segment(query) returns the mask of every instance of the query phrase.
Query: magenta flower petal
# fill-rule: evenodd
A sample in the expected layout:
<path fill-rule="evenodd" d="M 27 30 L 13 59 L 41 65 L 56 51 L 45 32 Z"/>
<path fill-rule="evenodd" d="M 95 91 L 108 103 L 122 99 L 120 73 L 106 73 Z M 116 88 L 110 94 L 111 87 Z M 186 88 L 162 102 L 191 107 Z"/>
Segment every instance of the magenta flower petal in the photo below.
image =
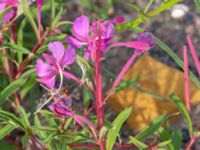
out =
<path fill-rule="evenodd" d="M 15 11 L 14 10 L 10 10 L 9 12 L 4 15 L 3 20 L 2 18 L 3 23 L 7 23 L 9 21 L 14 17 L 15 13 Z"/>
<path fill-rule="evenodd" d="M 44 2 L 44 0 L 37 0 L 37 4 L 40 5 L 42 5 Z"/>
<path fill-rule="evenodd" d="M 50 73 L 51 75 L 52 70 L 53 70 L 51 66 L 50 65 L 45 63 L 40 59 L 38 61 L 37 59 L 36 66 L 36 72 L 37 76 L 41 77 L 48 76 Z"/>
<path fill-rule="evenodd" d="M 19 2 L 18 0 L 1 0 L 0 4 L 1 2 L 6 4 L 8 6 L 18 7 L 16 6 L 20 3 Z"/>
<path fill-rule="evenodd" d="M 48 108 L 56 114 L 63 117 L 64 117 L 70 116 L 74 113 L 65 106 L 61 104 L 57 103 L 54 103 L 50 105 L 49 106 Z"/>
<path fill-rule="evenodd" d="M 84 58 L 87 62 L 89 60 L 90 56 L 90 52 L 88 51 L 87 50 L 84 54 Z"/>
<path fill-rule="evenodd" d="M 63 75 L 65 78 L 73 80 L 80 84 L 82 84 L 81 80 L 74 75 L 68 72 L 64 71 L 63 70 Z"/>
<path fill-rule="evenodd" d="M 109 47 L 119 47 L 123 46 L 136 49 L 145 50 L 150 48 L 149 44 L 145 42 L 141 41 L 131 41 L 127 42 L 120 42 L 114 43 Z"/>
<path fill-rule="evenodd" d="M 52 89 L 55 87 L 55 80 L 56 74 L 52 72 L 53 73 L 49 75 L 44 77 L 38 78 L 37 81 L 44 84 L 45 85 L 49 88 Z"/>
<path fill-rule="evenodd" d="M 74 48 L 70 45 L 68 45 L 65 51 L 61 61 L 60 60 L 60 64 L 61 66 L 68 65 L 69 65 L 73 63 L 75 59 L 75 55 L 76 56 Z"/>
<path fill-rule="evenodd" d="M 56 71 L 60 70 L 59 69 L 56 61 L 52 56 L 45 53 L 42 53 L 42 55 L 48 63 L 52 64 Z"/>
<path fill-rule="evenodd" d="M 52 53 L 57 62 L 60 63 L 61 60 L 64 54 L 65 50 L 64 46 L 61 42 L 55 41 L 56 42 L 52 42 L 48 44 L 48 48 Z"/>
<path fill-rule="evenodd" d="M 66 39 L 68 43 L 76 48 L 79 48 L 84 45 L 88 45 L 87 44 L 86 42 L 82 42 L 70 36 L 67 36 Z"/>
<path fill-rule="evenodd" d="M 104 22 L 103 22 L 101 26 L 102 34 L 101 36 L 103 36 L 100 38 L 105 39 L 111 39 L 112 38 L 114 34 L 114 29 L 115 31 L 113 23 L 110 21 L 106 21 Z"/>
<path fill-rule="evenodd" d="M 4 8 L 5 10 L 6 4 L 5 3 L 0 3 L 0 12 L 3 12 Z"/>
<path fill-rule="evenodd" d="M 73 25 L 72 29 L 72 33 L 73 33 L 75 37 L 82 41 L 88 37 L 89 31 L 89 21 L 87 16 L 79 16 L 81 17 L 77 17 L 74 22 Z"/>
<path fill-rule="evenodd" d="M 73 115 L 75 116 L 73 117 L 76 122 L 77 122 L 82 126 L 83 126 L 82 122 L 88 125 L 90 128 L 95 129 L 95 125 L 89 120 L 86 118 L 82 116 L 77 115 Z"/>
<path fill-rule="evenodd" d="M 114 18 L 113 17 L 112 22 L 115 24 L 121 24 L 125 22 L 125 18 L 122 16 L 118 16 Z"/>
<path fill-rule="evenodd" d="M 147 32 L 145 31 L 141 33 L 137 40 L 140 41 L 148 43 L 150 47 L 154 46 L 156 42 L 155 41 L 152 37 L 152 34 L 149 32 Z"/>

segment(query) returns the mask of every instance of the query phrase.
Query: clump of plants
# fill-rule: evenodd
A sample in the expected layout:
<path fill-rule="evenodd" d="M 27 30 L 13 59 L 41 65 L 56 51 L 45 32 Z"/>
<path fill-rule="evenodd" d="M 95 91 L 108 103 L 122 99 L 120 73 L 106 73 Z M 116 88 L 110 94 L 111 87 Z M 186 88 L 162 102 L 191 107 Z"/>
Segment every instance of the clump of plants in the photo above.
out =
<path fill-rule="evenodd" d="M 173 93 L 168 96 L 178 108 L 187 122 L 189 134 L 187 143 L 185 148 L 189 150 L 199 134 L 197 130 L 193 128 L 190 114 L 189 77 L 199 87 L 200 81 L 192 72 L 188 70 L 187 51 L 187 47 L 184 45 L 184 62 L 166 45 L 146 29 L 146 31 L 138 25 L 157 15 L 181 1 L 182 0 L 169 0 L 162 2 L 158 8 L 150 9 L 154 1 L 150 0 L 145 9 L 143 10 L 136 6 L 129 4 L 139 13 L 139 17 L 131 21 L 127 21 L 123 16 L 117 16 L 108 19 L 94 18 L 83 15 L 78 16 L 71 22 L 62 18 L 63 15 L 71 15 L 64 12 L 64 6 L 68 4 L 66 1 L 62 0 L 57 1 L 53 0 L 38 0 L 34 3 L 30 3 L 23 0 L 1 0 L 0 5 L 0 53 L 2 57 L 0 59 L 0 102 L 1 106 L 0 113 L 0 144 L 6 142 L 5 147 L 12 143 L 13 146 L 8 149 L 25 149 L 29 147 L 35 150 L 52 150 L 57 149 L 61 150 L 76 149 L 94 149 L 109 150 L 117 148 L 124 149 L 128 148 L 133 149 L 180 149 L 182 140 L 181 135 L 181 131 L 175 131 L 169 126 L 162 126 L 167 120 L 175 114 L 171 114 L 161 115 L 143 130 L 136 135 L 128 137 L 129 141 L 125 143 L 120 136 L 120 130 L 132 111 L 131 107 L 124 110 L 111 121 L 108 111 L 104 109 L 107 101 L 111 95 L 131 85 L 135 81 L 123 81 L 122 78 L 131 66 L 140 56 L 149 52 L 156 44 L 166 51 L 184 71 L 185 79 L 185 85 L 186 105 Z M 105 83 L 104 79 L 103 69 L 107 67 L 102 63 L 110 52 L 117 48 L 122 50 L 125 46 L 132 54 L 111 83 Z M 128 29 L 133 32 L 137 32 L 138 36 L 134 41 L 132 36 L 129 41 L 114 41 L 116 31 Z M 200 63 L 190 37 L 188 35 L 188 42 L 197 70 L 200 76 Z M 146 140 L 151 134 L 156 139 L 148 145 Z M 103 86 L 104 82 L 108 89 L 105 93 Z M 18 136 L 13 139 L 13 132 Z M 113 5 L 111 0 L 108 6 Z M 101 14 L 106 14 L 106 9 Z"/>

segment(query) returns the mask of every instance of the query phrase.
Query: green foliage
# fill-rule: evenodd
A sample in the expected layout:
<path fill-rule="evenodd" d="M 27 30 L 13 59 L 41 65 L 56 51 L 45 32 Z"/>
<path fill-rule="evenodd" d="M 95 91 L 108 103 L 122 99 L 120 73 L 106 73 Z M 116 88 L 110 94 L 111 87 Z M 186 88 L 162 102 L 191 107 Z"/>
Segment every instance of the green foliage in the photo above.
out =
<path fill-rule="evenodd" d="M 23 10 L 24 14 L 31 25 L 34 31 L 37 38 L 38 40 L 40 35 L 39 36 L 39 32 L 37 26 L 34 20 L 33 15 L 32 16 L 29 6 L 28 8 L 28 4 L 27 6 L 24 0 L 20 0 L 20 3 Z"/>
<path fill-rule="evenodd" d="M 116 29 L 119 30 L 126 28 L 134 29 L 136 27 L 140 24 L 147 20 L 148 18 L 152 18 L 158 15 L 162 12 L 168 9 L 174 5 L 182 1 L 183 0 L 167 0 L 163 2 L 162 2 L 159 7 L 147 13 L 146 13 L 134 5 L 130 5 L 138 12 L 139 12 L 140 16 L 137 18 L 131 21 L 116 26 Z M 146 11 L 150 8 L 148 8 L 151 4 L 152 6 L 152 2 L 148 4 L 150 5 L 144 10 Z"/>
<path fill-rule="evenodd" d="M 167 115 L 162 115 L 158 117 L 152 122 L 144 129 L 135 136 L 135 138 L 139 140 L 143 140 L 147 138 L 147 137 L 151 135 L 159 129 L 164 121 L 167 119 L 168 119 L 169 115 L 165 114 Z"/>
<path fill-rule="evenodd" d="M 182 114 L 185 119 L 188 126 L 189 131 L 192 136 L 193 131 L 192 122 L 189 112 L 188 113 L 187 109 L 180 99 L 179 97 L 174 94 L 170 94 L 169 96 L 171 99 L 176 105 L 179 110 Z"/>
<path fill-rule="evenodd" d="M 127 108 L 121 112 L 113 122 L 112 124 L 112 128 L 108 130 L 108 132 L 106 142 L 106 150 L 112 150 L 113 147 L 118 135 L 121 128 L 121 127 L 125 121 L 126 121 L 130 114 L 132 110 L 132 108 Z"/>
<path fill-rule="evenodd" d="M 1 139 L 5 136 L 9 134 L 9 133 L 15 129 L 15 127 L 13 125 L 9 124 L 6 125 L 0 129 L 0 139 Z"/>
<path fill-rule="evenodd" d="M 25 82 L 25 80 L 23 79 L 18 79 L 14 81 L 7 86 L 0 94 L 0 104 L 4 103 L 7 99 L 9 96 L 10 96 L 20 88 Z"/>
<path fill-rule="evenodd" d="M 199 12 L 200 10 L 200 0 L 193 0 L 198 10 Z"/>
<path fill-rule="evenodd" d="M 137 139 L 137 138 L 131 136 L 129 137 L 131 141 L 131 142 L 141 150 L 144 150 L 148 148 L 148 146 Z"/>
<path fill-rule="evenodd" d="M 128 87 L 129 87 L 135 83 L 139 80 L 139 76 L 137 76 L 132 79 L 125 81 L 121 81 L 119 85 L 115 88 L 115 92 L 121 91 L 122 90 Z"/>

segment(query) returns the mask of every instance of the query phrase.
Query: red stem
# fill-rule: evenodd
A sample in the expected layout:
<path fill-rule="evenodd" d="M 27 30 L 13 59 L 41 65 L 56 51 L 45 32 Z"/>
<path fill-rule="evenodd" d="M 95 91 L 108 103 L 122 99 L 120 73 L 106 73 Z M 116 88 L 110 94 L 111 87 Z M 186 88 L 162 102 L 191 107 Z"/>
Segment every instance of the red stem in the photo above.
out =
<path fill-rule="evenodd" d="M 95 61 L 95 77 L 96 89 L 95 93 L 96 101 L 97 120 L 98 120 L 98 130 L 100 130 L 104 123 L 104 111 L 102 103 L 103 99 L 102 94 L 102 84 L 101 67 L 101 34 L 99 31 L 99 40 L 97 41 L 97 45 Z"/>
<path fill-rule="evenodd" d="M 195 136 L 193 135 L 192 134 L 191 139 L 188 145 L 187 145 L 185 150 L 191 150 L 191 148 L 195 141 Z"/>
<path fill-rule="evenodd" d="M 70 144 L 69 147 L 75 149 L 75 148 L 78 149 L 84 149 L 82 148 L 89 149 L 94 149 L 100 147 L 96 144 L 92 144 L 88 143 L 86 144 Z M 136 148 L 136 146 L 132 144 L 115 144 L 114 147 L 122 149 L 127 149 Z"/>

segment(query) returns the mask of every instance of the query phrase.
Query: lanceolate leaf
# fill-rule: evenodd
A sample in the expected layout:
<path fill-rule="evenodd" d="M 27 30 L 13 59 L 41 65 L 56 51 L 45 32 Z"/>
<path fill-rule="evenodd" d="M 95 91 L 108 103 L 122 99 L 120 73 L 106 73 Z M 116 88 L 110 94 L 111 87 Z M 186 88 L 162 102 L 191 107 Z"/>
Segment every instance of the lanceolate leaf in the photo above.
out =
<path fill-rule="evenodd" d="M 53 30 L 55 27 L 56 27 L 63 13 L 63 8 L 61 6 L 60 10 L 57 15 L 52 22 L 51 26 Z"/>
<path fill-rule="evenodd" d="M 108 132 L 106 142 L 106 150 L 112 150 L 113 147 L 118 135 L 121 128 L 121 127 L 125 121 L 126 121 L 130 114 L 132 110 L 132 108 L 128 108 L 126 109 L 120 113 L 117 117 L 113 122 L 112 124 L 112 128 L 108 130 Z"/>
<path fill-rule="evenodd" d="M 9 134 L 9 133 L 15 129 L 16 128 L 12 125 L 8 124 L 6 125 L 2 128 L 0 130 L 0 139 L 1 139 L 5 136 Z"/>
<path fill-rule="evenodd" d="M 169 115 L 165 114 L 167 115 L 162 115 L 158 117 L 144 129 L 135 136 L 135 138 L 139 140 L 143 140 L 154 133 L 156 131 L 157 131 L 165 120 L 168 119 Z"/>
<path fill-rule="evenodd" d="M 25 80 L 23 79 L 20 79 L 16 80 L 10 84 L 6 87 L 5 88 L 0 94 L 0 104 L 4 103 L 9 96 L 10 96 L 20 88 L 25 82 Z"/>
<path fill-rule="evenodd" d="M 14 126 L 18 127 L 16 126 L 18 126 L 22 128 L 24 128 L 24 126 L 22 122 L 21 123 L 21 119 L 9 112 L 2 110 L 0 110 L 0 118 L 1 118 L 6 121 L 7 121 Z"/>
<path fill-rule="evenodd" d="M 173 102 L 175 102 L 176 105 L 179 110 L 183 115 L 187 123 L 190 134 L 194 133 L 193 132 L 192 121 L 190 116 L 186 108 L 182 102 L 179 97 L 174 94 L 170 94 L 170 96 L 169 96 Z"/>
<path fill-rule="evenodd" d="M 199 12 L 200 10 L 200 0 L 194 0 L 196 6 L 198 10 Z"/>
<path fill-rule="evenodd" d="M 23 107 L 19 106 L 17 107 L 20 109 L 18 109 L 20 113 L 20 115 L 22 119 L 22 121 L 25 127 L 28 128 L 30 127 L 30 123 L 28 119 L 29 117 L 29 116 L 25 111 Z"/>
<path fill-rule="evenodd" d="M 144 150 L 148 148 L 148 146 L 140 141 L 134 137 L 130 136 L 129 139 L 130 137 L 131 142 L 141 150 Z"/>
<path fill-rule="evenodd" d="M 39 39 L 39 35 L 40 37 L 37 26 L 33 18 L 33 15 L 32 15 L 30 10 L 28 6 L 28 4 L 27 6 L 24 0 L 20 0 L 20 3 L 23 10 L 24 14 L 27 18 L 33 29 L 38 39 Z"/>

